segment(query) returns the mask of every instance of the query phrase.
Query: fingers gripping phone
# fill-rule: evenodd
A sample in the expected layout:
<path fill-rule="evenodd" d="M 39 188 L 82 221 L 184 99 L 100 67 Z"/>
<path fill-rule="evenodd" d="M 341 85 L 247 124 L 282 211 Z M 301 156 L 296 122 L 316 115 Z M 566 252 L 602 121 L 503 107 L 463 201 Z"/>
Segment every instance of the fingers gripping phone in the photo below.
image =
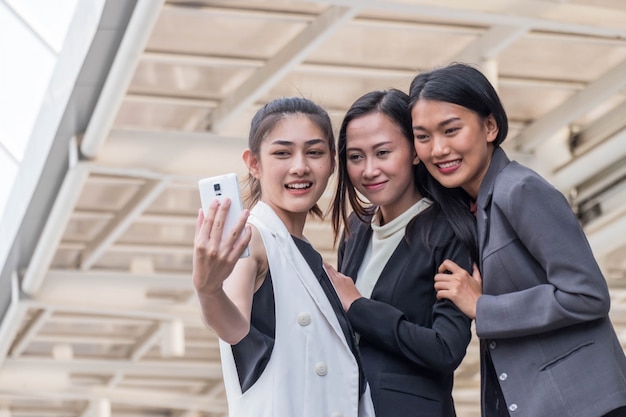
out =
<path fill-rule="evenodd" d="M 209 207 L 214 200 L 222 201 L 226 198 L 231 199 L 231 205 L 226 217 L 222 236 L 228 236 L 235 226 L 243 210 L 243 206 L 237 176 L 233 173 L 201 179 L 198 184 L 200 193 L 200 197 L 202 206 L 205 216 L 207 215 Z M 249 249 L 247 246 L 240 257 L 245 257 L 249 256 Z"/>

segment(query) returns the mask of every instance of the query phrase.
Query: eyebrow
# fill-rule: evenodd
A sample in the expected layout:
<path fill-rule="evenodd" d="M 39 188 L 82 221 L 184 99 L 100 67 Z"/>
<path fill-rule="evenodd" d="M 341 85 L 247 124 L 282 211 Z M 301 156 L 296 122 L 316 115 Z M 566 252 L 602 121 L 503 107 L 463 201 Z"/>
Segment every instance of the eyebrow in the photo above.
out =
<path fill-rule="evenodd" d="M 293 146 L 295 142 L 287 140 L 278 139 L 272 142 L 271 143 L 271 144 L 276 145 L 289 146 Z M 319 138 L 314 138 L 316 139 L 312 139 L 305 141 L 305 146 L 310 146 L 325 142 L 324 140 Z"/>
<path fill-rule="evenodd" d="M 384 141 L 376 144 L 371 148 L 376 149 L 377 149 L 381 147 L 389 145 L 392 142 L 390 141 Z M 357 147 L 347 147 L 346 150 L 347 151 L 361 150 L 361 148 Z"/>
<path fill-rule="evenodd" d="M 453 122 L 461 120 L 461 118 L 460 117 L 454 116 L 439 123 L 437 126 L 439 128 L 443 127 Z M 422 126 L 416 125 L 411 128 L 415 131 L 416 130 L 428 130 Z"/>

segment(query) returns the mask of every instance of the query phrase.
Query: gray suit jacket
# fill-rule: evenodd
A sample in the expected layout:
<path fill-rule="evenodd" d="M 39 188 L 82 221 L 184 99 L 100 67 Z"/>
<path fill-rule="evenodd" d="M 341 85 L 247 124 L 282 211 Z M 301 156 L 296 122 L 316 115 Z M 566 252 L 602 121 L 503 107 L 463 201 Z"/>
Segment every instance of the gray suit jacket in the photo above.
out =
<path fill-rule="evenodd" d="M 477 220 L 483 290 L 477 306 L 476 330 L 485 348 L 482 354 L 484 360 L 487 350 L 491 355 L 498 381 L 492 381 L 483 368 L 483 398 L 485 384 L 500 383 L 511 416 L 528 417 L 597 417 L 626 404 L 626 359 L 608 316 L 610 302 L 607 284 L 596 262 L 584 233 L 564 196 L 533 171 L 509 160 L 503 150 L 498 148 L 494 153 L 491 164 L 479 191 Z"/>

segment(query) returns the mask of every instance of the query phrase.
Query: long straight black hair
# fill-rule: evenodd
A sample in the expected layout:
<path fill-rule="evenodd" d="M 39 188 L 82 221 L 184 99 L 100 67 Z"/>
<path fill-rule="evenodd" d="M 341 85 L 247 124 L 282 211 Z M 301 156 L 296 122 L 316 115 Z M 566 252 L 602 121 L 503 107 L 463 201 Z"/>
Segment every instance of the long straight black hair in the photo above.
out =
<path fill-rule="evenodd" d="M 461 106 L 475 113 L 482 119 L 493 116 L 498 127 L 498 133 L 493 143 L 495 149 L 506 139 L 508 132 L 508 118 L 500 99 L 494 87 L 480 70 L 464 63 L 453 63 L 449 65 L 418 74 L 411 82 L 409 92 L 409 110 L 410 112 L 419 100 L 429 100 L 445 102 Z M 466 193 L 459 189 L 452 189 L 452 195 L 457 195 L 456 200 L 447 200 L 446 209 L 450 216 L 458 216 L 461 212 L 466 211 L 471 198 Z M 436 193 L 441 191 L 435 186 L 431 191 Z"/>

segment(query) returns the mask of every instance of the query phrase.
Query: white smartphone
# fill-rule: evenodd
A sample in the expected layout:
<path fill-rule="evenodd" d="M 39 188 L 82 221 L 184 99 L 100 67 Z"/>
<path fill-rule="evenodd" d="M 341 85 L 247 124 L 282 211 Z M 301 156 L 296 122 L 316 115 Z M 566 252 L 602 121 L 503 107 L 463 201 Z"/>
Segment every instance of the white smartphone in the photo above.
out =
<path fill-rule="evenodd" d="M 223 232 L 223 236 L 227 236 L 235 226 L 243 210 L 243 206 L 237 176 L 233 173 L 205 178 L 200 180 L 198 184 L 200 193 L 200 197 L 202 206 L 205 216 L 207 215 L 208 209 L 211 203 L 216 199 L 221 202 L 223 199 L 228 198 L 232 201 L 225 222 Z M 245 257 L 249 256 L 249 248 L 247 247 L 240 257 Z"/>

